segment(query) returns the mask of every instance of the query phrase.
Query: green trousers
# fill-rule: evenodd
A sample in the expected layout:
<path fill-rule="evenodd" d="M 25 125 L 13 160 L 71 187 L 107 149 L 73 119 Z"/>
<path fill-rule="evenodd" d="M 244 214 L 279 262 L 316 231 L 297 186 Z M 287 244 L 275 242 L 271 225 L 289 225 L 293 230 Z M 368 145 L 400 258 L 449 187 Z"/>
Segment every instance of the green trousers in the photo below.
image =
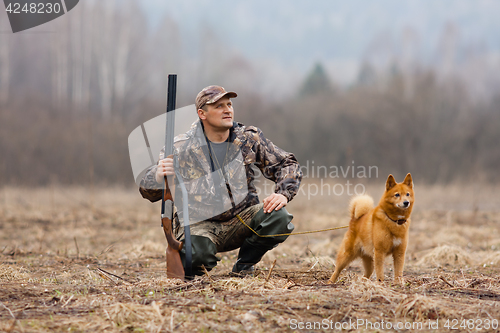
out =
<path fill-rule="evenodd" d="M 264 237 L 260 237 L 252 232 L 235 217 L 229 221 L 225 223 L 205 221 L 203 223 L 192 226 L 191 231 L 192 253 L 192 270 L 194 275 L 204 275 L 202 264 L 209 271 L 216 266 L 220 259 L 216 257 L 216 253 L 230 251 L 240 247 L 246 239 L 252 246 L 266 250 L 270 250 L 286 240 L 289 236 Z M 269 213 L 264 213 L 262 203 L 251 207 L 239 214 L 242 219 L 254 230 L 260 235 L 269 235 L 290 233 L 295 229 L 291 221 L 293 217 L 285 208 Z M 182 263 L 186 268 L 185 257 L 185 247 L 180 252 Z M 177 229 L 179 233 L 176 238 L 183 240 L 183 230 Z"/>

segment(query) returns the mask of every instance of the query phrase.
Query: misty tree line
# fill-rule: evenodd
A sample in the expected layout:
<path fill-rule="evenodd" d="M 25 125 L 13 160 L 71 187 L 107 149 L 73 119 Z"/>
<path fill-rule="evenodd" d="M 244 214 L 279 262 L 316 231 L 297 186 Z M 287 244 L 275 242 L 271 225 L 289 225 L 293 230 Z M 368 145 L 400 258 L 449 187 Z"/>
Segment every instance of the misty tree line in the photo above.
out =
<path fill-rule="evenodd" d="M 201 26 L 194 46 L 191 41 L 183 42 L 178 24 L 166 14 L 154 27 L 150 26 L 138 0 L 104 1 L 89 0 L 79 4 L 76 12 L 61 17 L 43 26 L 38 27 L 39 31 L 14 34 L 0 34 L 0 102 L 4 104 L 26 94 L 35 95 L 48 100 L 56 107 L 75 113 L 88 111 L 105 119 L 112 117 L 126 117 L 137 111 L 145 100 L 165 100 L 167 73 L 179 73 L 179 104 L 192 104 L 199 89 L 215 81 L 223 80 L 236 89 L 242 87 L 252 79 L 251 65 L 245 58 L 225 48 L 209 25 Z M 5 32 L 10 30 L 6 13 L 2 11 L 0 15 L 0 29 Z"/>
<path fill-rule="evenodd" d="M 411 171 L 415 178 L 425 182 L 482 181 L 498 180 L 496 168 L 500 163 L 499 137 L 500 113 L 498 109 L 500 95 L 479 102 L 469 98 L 467 86 L 453 77 L 441 78 L 429 68 L 411 72 L 393 71 L 382 78 L 375 75 L 365 66 L 356 84 L 347 89 L 339 89 L 318 65 L 313 69 L 293 98 L 272 102 L 255 89 L 262 78 L 257 77 L 254 63 L 237 54 L 220 49 L 221 42 L 208 25 L 201 28 L 198 45 L 184 45 L 177 23 L 167 16 L 151 31 L 136 1 L 130 0 L 117 7 L 116 2 L 90 1 L 79 4 L 82 8 L 77 15 L 66 15 L 52 22 L 54 33 L 24 34 L 0 34 L 0 184 L 46 185 L 53 183 L 76 184 L 109 184 L 134 185 L 128 154 L 127 137 L 134 128 L 165 110 L 166 73 L 173 72 L 179 73 L 178 106 L 193 104 L 196 93 L 207 84 L 217 83 L 240 93 L 235 101 L 236 121 L 259 126 L 269 138 L 279 146 L 295 153 L 301 165 L 314 160 L 315 165 L 336 166 L 378 166 L 380 178 L 392 173 L 400 178 Z M 5 13 L 0 13 L 0 29 L 8 30 Z"/>
<path fill-rule="evenodd" d="M 297 99 L 272 107 L 266 107 L 257 118 L 266 120 L 260 124 L 264 131 L 276 137 L 275 143 L 292 148 L 301 162 L 314 161 L 316 166 L 321 165 L 328 168 L 353 165 L 367 167 L 376 165 L 379 169 L 379 177 L 384 178 L 391 173 L 401 180 L 407 172 L 411 172 L 415 180 L 423 183 L 478 182 L 484 183 L 500 180 L 497 171 L 500 161 L 500 107 L 500 92 L 489 100 L 474 101 L 465 85 L 454 77 L 440 78 L 434 71 L 422 69 L 410 76 L 400 71 L 391 72 L 384 78 L 373 77 L 366 81 L 359 80 L 357 85 L 343 91 L 332 88 L 326 91 L 318 88 L 316 93 L 309 88 L 328 79 L 313 71 L 306 81 Z"/>
<path fill-rule="evenodd" d="M 165 111 L 167 73 L 179 73 L 177 106 L 193 104 L 196 93 L 208 84 L 221 81 L 221 66 L 227 70 L 223 82 L 240 92 L 251 75 L 249 61 L 236 54 L 218 48 L 219 39 L 209 26 L 204 26 L 199 32 L 199 45 L 182 44 L 178 24 L 166 15 L 155 27 L 151 28 L 137 0 L 118 1 L 85 1 L 78 5 L 79 11 L 74 11 L 38 28 L 36 32 L 28 32 L 16 34 L 0 33 L 0 164 L 0 184 L 47 184 L 55 182 L 78 184 L 95 183 L 117 183 L 131 185 L 133 181 L 128 155 L 127 138 L 131 131 L 145 121 Z M 4 33 L 10 30 L 5 11 L 0 11 L 0 28 Z M 199 59 L 189 52 L 204 54 Z"/>

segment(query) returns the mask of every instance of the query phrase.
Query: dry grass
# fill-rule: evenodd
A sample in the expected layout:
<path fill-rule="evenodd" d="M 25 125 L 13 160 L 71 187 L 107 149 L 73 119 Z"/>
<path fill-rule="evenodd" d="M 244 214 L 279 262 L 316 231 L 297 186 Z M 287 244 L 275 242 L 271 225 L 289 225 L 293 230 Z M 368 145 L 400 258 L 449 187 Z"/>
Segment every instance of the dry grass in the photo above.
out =
<path fill-rule="evenodd" d="M 459 246 L 453 245 L 443 245 L 445 246 L 440 246 L 434 249 L 429 253 L 424 256 L 415 264 L 421 266 L 427 266 L 436 267 L 447 266 L 451 267 L 456 266 L 463 267 L 469 265 L 473 262 L 473 257 Z"/>
<path fill-rule="evenodd" d="M 221 254 L 222 260 L 210 274 L 188 282 L 166 279 L 164 256 L 165 239 L 159 224 L 159 206 L 142 200 L 135 190 L 109 189 L 92 192 L 76 188 L 54 188 L 27 190 L 5 188 L 0 191 L 0 332 L 212 332 L 246 332 L 293 331 L 292 321 L 346 323 L 360 320 L 371 321 L 428 323 L 439 319 L 439 330 L 431 330 L 424 325 L 424 331 L 449 331 L 443 327 L 446 319 L 500 319 L 500 283 L 498 278 L 500 257 L 499 213 L 494 188 L 478 191 L 473 188 L 418 188 L 404 275 L 406 282 L 403 286 L 392 283 L 392 264 L 388 259 L 386 267 L 387 282 L 379 283 L 361 277 L 361 264 L 357 262 L 343 272 L 338 283 L 334 286 L 325 284 L 333 270 L 335 254 L 345 231 L 341 230 L 293 237 L 265 256 L 255 277 L 235 278 L 228 274 L 236 257 L 237 251 Z M 309 200 L 302 195 L 288 205 L 298 231 L 346 225 L 348 197 L 316 197 Z M 382 189 L 375 187 L 372 193 L 376 200 Z M 268 273 L 275 259 L 276 264 L 268 280 Z M 350 331 L 375 331 L 361 327 Z M 318 331 L 329 331 L 318 326 Z"/>

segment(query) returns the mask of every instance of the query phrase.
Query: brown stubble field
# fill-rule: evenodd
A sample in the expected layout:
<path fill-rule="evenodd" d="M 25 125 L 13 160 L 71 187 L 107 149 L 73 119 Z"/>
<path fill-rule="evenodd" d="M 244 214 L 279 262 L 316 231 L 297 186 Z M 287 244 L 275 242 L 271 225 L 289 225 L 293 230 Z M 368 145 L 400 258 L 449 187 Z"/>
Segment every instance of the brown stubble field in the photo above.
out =
<path fill-rule="evenodd" d="M 445 326 L 446 322 L 458 332 L 495 331 L 491 326 L 500 318 L 500 232 L 500 196 L 494 187 L 457 186 L 418 186 L 404 274 L 407 283 L 403 286 L 392 284 L 392 260 L 386 260 L 386 283 L 361 278 L 361 262 L 356 262 L 343 272 L 337 285 L 325 284 L 333 270 L 335 254 L 345 230 L 293 236 L 265 256 L 255 277 L 235 278 L 228 274 L 237 255 L 237 251 L 221 254 L 222 261 L 209 275 L 187 282 L 166 279 L 164 255 L 165 241 L 159 222 L 159 205 L 144 201 L 136 189 L 95 189 L 50 187 L 41 189 L 24 189 L 4 188 L 0 190 L 0 332 L 207 332 L 330 331 L 340 324 L 350 332 L 415 332 L 452 331 Z M 348 196 L 325 195 L 308 198 L 304 192 L 287 206 L 295 217 L 296 232 L 346 225 Z M 377 202 L 383 189 L 383 182 L 366 188 Z M 392 325 L 403 324 L 403 329 L 388 328 Z"/>

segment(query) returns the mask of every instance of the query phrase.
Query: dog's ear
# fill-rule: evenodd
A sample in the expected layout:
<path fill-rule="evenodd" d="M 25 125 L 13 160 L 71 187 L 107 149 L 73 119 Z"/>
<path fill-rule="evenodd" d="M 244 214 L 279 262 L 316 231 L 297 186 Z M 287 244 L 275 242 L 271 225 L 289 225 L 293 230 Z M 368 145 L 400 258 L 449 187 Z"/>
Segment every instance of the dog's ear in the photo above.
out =
<path fill-rule="evenodd" d="M 403 182 L 403 183 L 411 188 L 413 188 L 413 184 L 412 177 L 410 173 L 408 173 L 405 178 Z"/>
<path fill-rule="evenodd" d="M 391 173 L 388 177 L 388 178 L 386 182 L 386 190 L 388 191 L 392 188 L 397 184 L 395 180 L 395 179 Z"/>

